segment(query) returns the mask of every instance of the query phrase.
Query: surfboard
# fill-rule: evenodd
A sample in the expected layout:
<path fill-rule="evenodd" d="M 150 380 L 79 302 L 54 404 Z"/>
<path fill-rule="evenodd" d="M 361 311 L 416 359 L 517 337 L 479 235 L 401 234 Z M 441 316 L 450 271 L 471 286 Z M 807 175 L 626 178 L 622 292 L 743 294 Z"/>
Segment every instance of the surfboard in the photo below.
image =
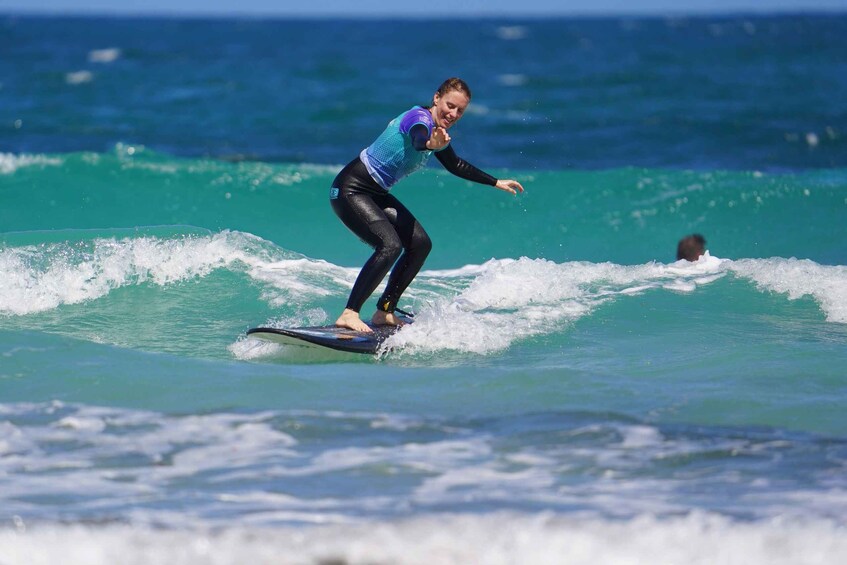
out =
<path fill-rule="evenodd" d="M 375 354 L 385 340 L 399 330 L 400 326 L 373 326 L 369 324 L 374 333 L 357 332 L 349 329 L 332 326 L 319 326 L 284 328 L 258 327 L 247 330 L 247 336 L 284 345 L 300 347 L 322 347 L 345 352 L 368 354 Z"/>

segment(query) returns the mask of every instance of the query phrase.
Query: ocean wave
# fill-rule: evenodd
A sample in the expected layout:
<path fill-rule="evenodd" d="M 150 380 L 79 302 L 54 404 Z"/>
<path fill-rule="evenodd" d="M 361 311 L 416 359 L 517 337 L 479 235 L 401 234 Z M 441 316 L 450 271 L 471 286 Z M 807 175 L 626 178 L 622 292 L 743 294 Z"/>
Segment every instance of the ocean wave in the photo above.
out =
<path fill-rule="evenodd" d="M 214 270 L 238 262 L 249 264 L 254 258 L 245 250 L 249 236 L 222 232 L 208 237 L 187 236 L 168 239 L 149 237 L 101 238 L 17 247 L 0 247 L 0 276 L 3 280 L 3 291 L 0 295 L 0 313 L 23 315 L 55 308 L 63 304 L 74 304 L 99 298 L 120 287 L 148 282 L 161 286 L 205 275 Z"/>
<path fill-rule="evenodd" d="M 398 349 L 407 354 L 448 349 L 484 354 L 500 351 L 521 340 L 557 332 L 594 311 L 602 304 L 649 292 L 691 293 L 729 275 L 754 282 L 762 290 L 786 294 L 790 301 L 806 296 L 812 297 L 827 316 L 828 322 L 847 323 L 844 309 L 847 268 L 791 259 L 749 259 L 736 261 L 714 257 L 707 253 L 696 262 L 680 261 L 668 264 L 654 262 L 630 266 L 607 263 L 574 262 L 556 263 L 542 259 L 494 260 L 483 265 L 448 271 L 425 271 L 420 275 L 422 287 L 444 278 L 465 277 L 467 285 L 455 284 L 456 295 L 437 297 L 422 308 L 414 325 L 405 328 L 385 342 L 385 350 Z M 508 328 L 508 331 L 491 332 L 491 328 Z"/>
<path fill-rule="evenodd" d="M 58 502 L 41 505 L 40 500 L 75 502 L 60 512 L 64 522 L 106 521 L 179 529 L 185 522 L 174 513 L 183 500 L 192 500 L 192 524 L 199 527 L 225 527 L 233 517 L 258 528 L 296 524 L 347 524 L 449 510 L 473 513 L 487 510 L 574 513 L 597 520 L 633 520 L 648 514 L 664 521 L 702 509 L 760 524 L 829 520 L 844 527 L 847 494 L 839 460 L 844 443 L 806 433 L 707 426 L 657 425 L 609 412 L 564 411 L 469 418 L 336 410 L 270 410 L 169 413 L 52 401 L 48 403 L 15 403 L 0 405 L 0 471 L 11 481 L 0 497 L 7 514 L 25 516 L 37 525 L 54 523 Z M 353 477 L 385 482 L 386 489 L 350 492 Z M 786 473 L 799 467 L 806 469 L 802 477 L 786 478 Z"/>
<path fill-rule="evenodd" d="M 748 259 L 731 262 L 732 271 L 755 282 L 760 289 L 786 295 L 791 300 L 796 300 L 807 296 L 813 298 L 819 305 L 830 322 L 847 323 L 847 266 L 839 266 L 821 265 L 809 260 L 774 258 L 770 259 Z"/>
<path fill-rule="evenodd" d="M 395 563 L 399 565 L 545 563 L 628 565 L 632 563 L 710 565 L 717 563 L 729 565 L 834 565 L 847 561 L 847 545 L 842 526 L 826 520 L 778 520 L 763 523 L 738 521 L 708 513 L 696 512 L 676 518 L 662 519 L 647 514 L 630 520 L 606 520 L 544 513 L 534 514 L 501 512 L 484 515 L 461 514 L 423 515 L 407 520 L 362 522 L 357 524 L 271 528 L 240 526 L 211 529 L 197 528 L 161 529 L 120 525 L 29 525 L 17 516 L 12 527 L 0 533 L 0 542 L 7 565 L 46 565 L 59 562 L 69 565 L 108 565 L 118 562 L 127 565 L 192 564 L 242 564 Z M 281 511 L 280 518 L 292 517 Z"/>
<path fill-rule="evenodd" d="M 405 328 L 386 341 L 384 352 L 402 350 L 404 355 L 416 355 L 448 350 L 485 355 L 505 350 L 517 342 L 558 333 L 610 302 L 626 302 L 630 297 L 651 293 L 689 294 L 728 276 L 753 283 L 757 289 L 793 300 L 811 296 L 830 323 L 847 324 L 847 267 L 822 265 L 812 261 L 780 258 L 729 260 L 706 254 L 699 261 L 626 265 L 611 263 L 573 262 L 558 263 L 544 259 L 499 259 L 455 269 L 422 271 L 404 299 L 417 311 L 416 323 Z M 114 237 L 74 232 L 45 235 L 43 244 L 16 245 L 8 241 L 0 247 L 0 278 L 4 287 L 0 297 L 0 315 L 25 316 L 69 305 L 99 300 L 116 289 L 146 285 L 163 288 L 191 280 L 202 280 L 218 270 L 238 274 L 243 281 L 259 289 L 259 299 L 272 314 L 263 322 L 270 326 L 324 324 L 334 314 L 326 309 L 333 303 L 343 301 L 359 270 L 304 256 L 247 233 L 229 232 L 126 236 L 124 230 L 116 230 Z M 259 353 L 252 343 L 230 348 L 237 358 L 255 358 Z M 233 295 L 246 295 L 246 287 L 232 286 Z M 18 234 L 17 240 L 27 240 L 26 234 Z"/>
<path fill-rule="evenodd" d="M 491 260 L 481 265 L 469 265 L 456 269 L 422 271 L 406 295 L 406 300 L 418 309 L 414 324 L 405 327 L 385 342 L 381 353 L 402 351 L 404 355 L 416 355 L 449 350 L 483 355 L 502 351 L 517 341 L 559 332 L 580 318 L 590 315 L 602 303 L 654 289 L 678 292 L 692 292 L 699 286 L 713 282 L 726 274 L 725 261 L 707 254 L 697 262 L 682 261 L 671 264 L 652 263 L 636 266 L 583 262 L 556 263 L 548 260 L 527 258 Z M 357 273 L 355 269 L 344 269 L 321 262 L 303 260 L 299 262 L 288 261 L 253 269 L 250 276 L 271 284 L 271 290 L 266 290 L 264 296 L 280 296 L 271 301 L 278 307 L 291 298 L 287 293 L 305 281 L 314 293 L 322 278 L 337 290 L 351 285 Z M 263 353 L 277 353 L 279 348 L 256 348 L 250 344 L 240 343 L 231 349 L 240 358 L 255 358 Z M 289 318 L 272 320 L 267 324 L 272 327 L 325 323 L 327 316 L 317 316 L 301 324 Z M 508 331 L 492 331 L 492 328 L 508 328 Z"/>

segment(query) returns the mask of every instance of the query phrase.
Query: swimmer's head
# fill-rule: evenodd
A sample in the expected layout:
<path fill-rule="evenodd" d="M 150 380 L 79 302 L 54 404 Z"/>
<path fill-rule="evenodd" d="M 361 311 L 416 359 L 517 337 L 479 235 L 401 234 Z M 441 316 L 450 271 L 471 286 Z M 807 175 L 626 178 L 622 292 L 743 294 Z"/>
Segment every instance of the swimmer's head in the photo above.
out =
<path fill-rule="evenodd" d="M 698 234 L 692 234 L 682 238 L 678 243 L 677 254 L 677 260 L 684 259 L 688 261 L 696 261 L 705 253 L 706 241 L 702 235 Z"/>

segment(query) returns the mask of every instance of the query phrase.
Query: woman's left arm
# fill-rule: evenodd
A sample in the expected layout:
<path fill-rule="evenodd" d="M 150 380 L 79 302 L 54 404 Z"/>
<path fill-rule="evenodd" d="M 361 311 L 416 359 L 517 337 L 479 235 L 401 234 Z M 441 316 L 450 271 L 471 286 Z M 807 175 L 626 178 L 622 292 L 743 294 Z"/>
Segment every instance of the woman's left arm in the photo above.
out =
<path fill-rule="evenodd" d="M 457 155 L 450 144 L 447 147 L 435 153 L 436 157 L 449 172 L 463 179 L 492 186 L 509 193 L 515 194 L 524 190 L 521 184 L 517 181 L 510 179 L 497 179 L 474 166 Z"/>

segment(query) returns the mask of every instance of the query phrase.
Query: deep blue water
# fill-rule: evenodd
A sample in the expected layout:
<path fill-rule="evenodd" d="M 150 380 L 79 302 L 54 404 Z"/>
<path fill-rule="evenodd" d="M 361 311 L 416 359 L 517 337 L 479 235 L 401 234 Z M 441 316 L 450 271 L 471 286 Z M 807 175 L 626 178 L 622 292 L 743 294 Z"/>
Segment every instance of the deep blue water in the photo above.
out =
<path fill-rule="evenodd" d="M 480 164 L 534 170 L 601 169 L 625 166 L 749 170 L 788 170 L 847 166 L 845 98 L 847 93 L 846 19 L 838 14 L 760 17 L 414 21 L 64 19 L 7 17 L 3 20 L 0 102 L 4 115 L 0 146 L 22 152 L 108 151 L 118 142 L 138 143 L 170 155 L 336 164 L 347 162 L 388 120 L 411 104 L 428 102 L 435 88 L 446 76 L 464 76 L 475 93 L 471 116 L 460 127 L 456 147 Z M 112 61 L 104 49 L 118 49 L 119 56 Z"/>

